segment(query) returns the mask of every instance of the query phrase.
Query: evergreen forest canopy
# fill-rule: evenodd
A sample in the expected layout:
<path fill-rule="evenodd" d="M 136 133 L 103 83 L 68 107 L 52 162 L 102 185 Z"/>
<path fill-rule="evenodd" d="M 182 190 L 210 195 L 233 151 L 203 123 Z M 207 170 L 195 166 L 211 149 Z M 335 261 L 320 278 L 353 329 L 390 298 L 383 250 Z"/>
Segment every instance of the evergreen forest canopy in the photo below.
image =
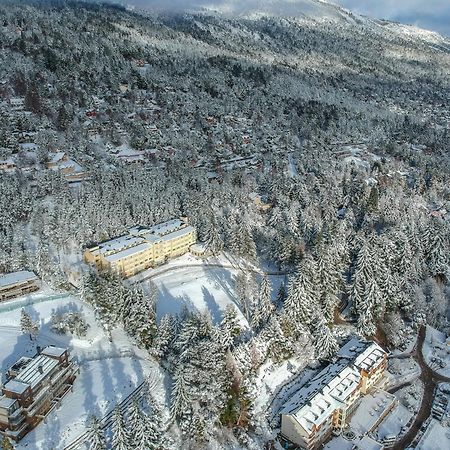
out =
<path fill-rule="evenodd" d="M 357 332 L 368 339 L 378 334 L 389 346 L 400 347 L 408 335 L 424 322 L 448 331 L 450 217 L 439 212 L 450 209 L 450 104 L 450 41 L 392 24 L 359 20 L 294 19 L 270 17 L 232 19 L 211 14 L 143 15 L 115 6 L 60 1 L 0 3 L 0 95 L 4 103 L 0 111 L 0 159 L 16 158 L 19 167 L 43 167 L 53 151 L 64 150 L 90 172 L 92 178 L 74 189 L 59 172 L 45 170 L 0 172 L 0 272 L 30 268 L 55 288 L 68 288 L 64 255 L 79 252 L 84 246 L 122 234 L 134 224 L 152 225 L 175 217 L 188 216 L 199 236 L 216 253 L 222 250 L 256 263 L 269 262 L 289 275 L 275 305 L 270 301 L 271 282 L 246 274 L 235 281 L 241 304 L 251 325 L 251 332 L 240 330 L 233 308 L 226 311 L 221 324 L 215 326 L 207 315 L 186 312 L 179 317 L 165 317 L 156 325 L 154 291 L 148 303 L 141 291 L 124 287 L 114 275 L 87 274 L 82 289 L 84 298 L 95 306 L 102 321 L 112 326 L 121 324 L 174 375 L 171 418 L 178 423 L 193 449 L 210 440 L 220 427 L 232 429 L 235 437 L 246 446 L 262 418 L 252 417 L 250 392 L 255 371 L 270 357 L 276 362 L 301 353 L 307 358 L 325 360 L 333 356 L 340 342 L 335 327 L 336 311 L 348 303 L 354 317 Z M 131 166 L 120 163 L 108 149 L 125 145 L 136 150 L 157 149 L 164 164 Z M 219 182 L 208 182 L 208 172 L 229 157 L 257 157 L 259 169 L 224 171 Z M 366 161 L 341 155 L 343 144 L 364 145 L 372 156 Z M 253 191 L 266 196 L 272 208 L 262 215 L 248 198 Z M 23 96 L 28 114 L 14 114 L 7 107 L 9 99 Z M 24 154 L 20 136 L 31 133 L 38 149 L 35 155 Z M 159 111 L 151 116 L 142 104 L 149 100 Z M 96 107 L 96 118 L 87 120 L 85 112 Z M 124 314 L 133 303 L 137 304 L 132 316 Z M 94 125 L 97 131 L 94 140 L 90 131 Z M 296 170 L 287 170 L 293 160 Z"/>

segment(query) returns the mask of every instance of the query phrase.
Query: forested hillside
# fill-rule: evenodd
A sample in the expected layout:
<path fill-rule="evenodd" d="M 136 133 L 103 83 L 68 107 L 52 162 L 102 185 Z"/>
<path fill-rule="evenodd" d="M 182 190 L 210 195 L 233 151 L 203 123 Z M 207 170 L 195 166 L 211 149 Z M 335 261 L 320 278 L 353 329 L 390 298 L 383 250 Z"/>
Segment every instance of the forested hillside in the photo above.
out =
<path fill-rule="evenodd" d="M 14 169 L 0 170 L 0 272 L 30 268 L 56 289 L 68 289 L 67 269 L 72 257 L 90 244 L 122 234 L 136 223 L 149 226 L 176 217 L 186 217 L 197 228 L 198 236 L 216 255 L 221 251 L 288 275 L 275 304 L 270 299 L 272 287 L 266 278 L 259 280 L 250 273 L 236 280 L 241 306 L 251 327 L 242 331 L 231 308 L 217 325 L 207 315 L 186 312 L 179 317 L 165 317 L 157 326 L 154 314 L 144 307 L 132 317 L 123 314 L 134 297 L 139 302 L 143 292 L 128 292 L 114 276 L 85 275 L 82 288 L 85 298 L 96 306 L 102 321 L 112 328 L 122 323 L 174 378 L 170 424 L 179 424 L 182 448 L 206 448 L 212 441 L 258 448 L 271 433 L 265 418 L 252 414 L 253 386 L 257 371 L 267 360 L 280 361 L 302 353 L 308 361 L 332 358 L 341 339 L 338 317 L 341 313 L 362 337 L 378 336 L 387 346 L 400 347 L 423 322 L 447 331 L 450 270 L 450 41 L 436 35 L 348 15 L 343 18 L 223 17 L 212 13 L 160 15 L 132 12 L 120 7 L 61 1 L 0 3 L 0 160 L 14 162 Z M 46 169 L 56 152 L 65 152 L 89 176 L 70 184 L 62 171 Z M 254 204 L 255 194 L 270 206 L 264 212 Z M 149 327 L 137 324 L 144 317 L 152 318 Z"/>

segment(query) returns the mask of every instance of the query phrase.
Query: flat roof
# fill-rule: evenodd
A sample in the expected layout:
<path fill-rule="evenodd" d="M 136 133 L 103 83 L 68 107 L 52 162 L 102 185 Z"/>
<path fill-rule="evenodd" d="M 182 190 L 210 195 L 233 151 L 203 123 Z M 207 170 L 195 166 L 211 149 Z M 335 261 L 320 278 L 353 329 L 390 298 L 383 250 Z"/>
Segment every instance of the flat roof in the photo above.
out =
<path fill-rule="evenodd" d="M 14 272 L 4 275 L 0 277 L 0 288 L 6 287 L 14 284 L 28 281 L 37 280 L 37 276 L 33 272 L 29 271 L 17 271 L 19 272 Z"/>
<path fill-rule="evenodd" d="M 8 409 L 18 400 L 14 399 L 11 399 L 5 396 L 1 396 L 0 399 L 0 408 L 7 409 Z"/>
<path fill-rule="evenodd" d="M 59 357 L 63 355 L 67 350 L 68 349 L 58 347 L 50 346 L 42 350 L 41 353 L 43 355 Z"/>
<path fill-rule="evenodd" d="M 18 381 L 16 379 L 12 379 L 5 384 L 4 387 L 5 390 L 13 392 L 20 395 L 24 393 L 30 386 L 29 384 Z"/>

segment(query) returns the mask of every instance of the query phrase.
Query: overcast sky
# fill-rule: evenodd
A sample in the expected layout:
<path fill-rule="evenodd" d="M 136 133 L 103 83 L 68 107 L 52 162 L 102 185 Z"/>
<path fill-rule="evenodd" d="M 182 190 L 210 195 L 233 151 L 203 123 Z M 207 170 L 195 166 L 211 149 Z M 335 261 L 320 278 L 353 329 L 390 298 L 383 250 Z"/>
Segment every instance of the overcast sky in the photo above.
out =
<path fill-rule="evenodd" d="M 333 0 L 334 2 L 354 11 L 365 15 L 393 20 L 409 24 L 417 25 L 422 28 L 433 30 L 450 37 L 450 0 Z"/>

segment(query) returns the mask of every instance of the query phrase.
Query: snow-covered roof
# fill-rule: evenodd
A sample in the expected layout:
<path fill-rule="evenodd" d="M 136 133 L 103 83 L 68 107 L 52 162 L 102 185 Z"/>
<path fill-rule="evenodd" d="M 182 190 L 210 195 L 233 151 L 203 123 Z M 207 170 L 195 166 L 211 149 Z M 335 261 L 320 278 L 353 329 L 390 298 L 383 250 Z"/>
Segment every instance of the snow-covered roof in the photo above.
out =
<path fill-rule="evenodd" d="M 165 241 L 169 241 L 192 232 L 196 230 L 191 226 L 187 226 L 183 228 L 172 232 L 168 234 L 165 234 L 161 236 L 161 240 Z"/>
<path fill-rule="evenodd" d="M 58 358 L 62 356 L 67 350 L 67 349 L 59 347 L 49 346 L 42 350 L 41 354 L 44 355 L 52 357 L 56 357 Z"/>
<path fill-rule="evenodd" d="M 23 394 L 26 390 L 30 387 L 29 384 L 21 382 L 15 379 L 9 381 L 4 385 L 4 389 L 11 392 L 15 393 L 19 395 Z"/>
<path fill-rule="evenodd" d="M 367 371 L 376 366 L 384 359 L 386 353 L 377 343 L 373 342 L 368 348 L 359 355 L 358 355 L 354 361 L 354 365 L 358 368 Z"/>
<path fill-rule="evenodd" d="M 334 410 L 343 405 L 353 392 L 357 390 L 361 377 L 360 370 L 367 370 L 379 364 L 386 354 L 376 343 L 365 342 L 353 339 L 342 347 L 338 354 L 337 360 L 320 371 L 306 386 L 302 387 L 282 409 L 281 414 L 288 415 L 293 415 L 306 431 L 311 432 L 314 425 L 318 426 L 332 414 Z"/>
<path fill-rule="evenodd" d="M 365 395 L 361 400 L 360 404 L 353 415 L 350 422 L 350 427 L 356 434 L 361 436 L 373 430 L 383 416 L 385 412 L 391 408 L 396 401 L 396 397 L 394 395 L 384 391 L 376 391 L 376 392 Z"/>
<path fill-rule="evenodd" d="M 184 223 L 181 219 L 175 219 L 168 221 L 148 228 L 148 232 L 162 236 L 166 234 L 170 233 L 176 230 L 185 225 L 185 221 Z"/>
<path fill-rule="evenodd" d="M 99 244 L 92 252 L 94 254 L 103 254 L 108 261 L 113 262 L 134 254 L 147 250 L 156 242 L 169 241 L 178 237 L 189 233 L 196 230 L 192 226 L 188 226 L 185 222 L 180 219 L 175 219 L 150 227 L 135 226 L 129 229 L 128 234 Z"/>
<path fill-rule="evenodd" d="M 51 158 L 49 162 L 55 164 L 59 162 L 65 157 L 66 153 L 64 152 L 58 152 L 54 153 L 50 153 L 49 155 Z"/>
<path fill-rule="evenodd" d="M 336 409 L 344 406 L 347 398 L 357 389 L 360 378 L 359 372 L 352 367 L 348 366 L 346 361 L 342 360 L 328 366 L 323 370 L 304 388 L 295 394 L 295 400 L 286 405 L 281 414 L 290 414 L 294 415 L 296 419 L 308 433 L 312 431 L 313 426 L 318 426 L 331 416 Z"/>
<path fill-rule="evenodd" d="M 31 360 L 17 375 L 14 380 L 21 383 L 29 385 L 33 388 L 36 386 L 51 373 L 54 368 L 59 364 L 57 360 L 46 355 L 40 354 Z"/>
<path fill-rule="evenodd" d="M 3 397 L 0 397 L 0 408 L 4 409 L 8 409 L 17 401 L 16 399 L 12 399 L 5 396 L 1 396 Z"/>
<path fill-rule="evenodd" d="M 20 283 L 37 280 L 37 276 L 33 272 L 29 271 L 19 271 L 4 275 L 0 277 L 0 289 L 3 288 L 8 287 L 15 284 Z"/>
<path fill-rule="evenodd" d="M 147 250 L 151 247 L 151 244 L 147 242 L 144 242 L 140 244 L 117 252 L 112 254 L 106 255 L 105 257 L 108 261 L 113 262 L 117 261 L 124 258 L 128 257 L 131 255 L 143 252 Z"/>

